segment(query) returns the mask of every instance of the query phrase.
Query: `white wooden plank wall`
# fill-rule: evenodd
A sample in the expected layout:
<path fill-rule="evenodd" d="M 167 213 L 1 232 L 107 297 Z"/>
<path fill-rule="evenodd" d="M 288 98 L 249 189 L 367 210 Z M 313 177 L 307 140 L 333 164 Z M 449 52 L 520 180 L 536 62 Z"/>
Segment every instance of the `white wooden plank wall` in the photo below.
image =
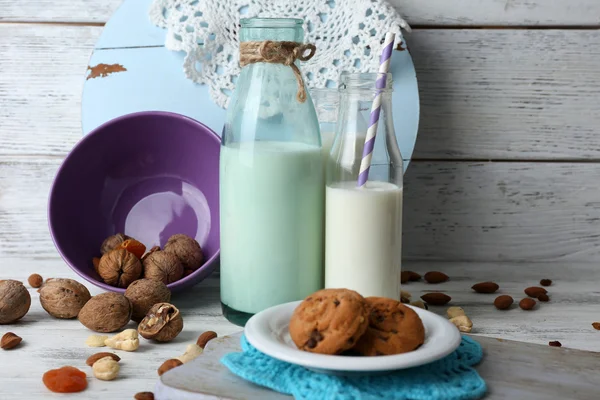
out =
<path fill-rule="evenodd" d="M 595 0 L 502 0 L 426 1 L 412 0 L 392 0 L 415 28 L 408 39 L 420 82 L 422 112 L 421 129 L 414 160 L 406 178 L 405 257 L 418 260 L 493 261 L 596 260 L 600 251 L 600 189 L 596 188 L 600 175 L 600 88 L 597 80 L 600 69 L 600 3 Z M 56 264 L 58 258 L 47 231 L 45 206 L 50 183 L 61 160 L 80 137 L 80 97 L 87 60 L 104 23 L 119 4 L 120 0 L 33 0 L 29 2 L 0 0 L 0 267 L 16 268 L 15 256 L 30 264 L 42 259 Z"/>

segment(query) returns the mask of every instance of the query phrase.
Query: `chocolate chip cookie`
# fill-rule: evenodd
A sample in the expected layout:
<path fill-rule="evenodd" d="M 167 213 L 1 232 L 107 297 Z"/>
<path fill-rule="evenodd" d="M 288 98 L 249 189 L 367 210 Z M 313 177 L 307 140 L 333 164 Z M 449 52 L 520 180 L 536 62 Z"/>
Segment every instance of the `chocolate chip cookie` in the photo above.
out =
<path fill-rule="evenodd" d="M 365 356 L 389 355 L 409 352 L 416 349 L 424 343 L 425 331 L 422 321 L 415 311 L 400 302 L 392 299 L 376 297 L 368 297 L 366 301 L 369 314 L 369 326 L 364 334 L 352 349 L 352 351 Z"/>
<path fill-rule="evenodd" d="M 357 292 L 345 289 L 323 289 L 309 296 L 296 308 L 291 319 L 289 329 L 291 337 L 298 348 L 305 351 L 324 354 L 338 354 L 354 346 L 367 328 L 368 322 L 368 314 L 365 299 Z"/>

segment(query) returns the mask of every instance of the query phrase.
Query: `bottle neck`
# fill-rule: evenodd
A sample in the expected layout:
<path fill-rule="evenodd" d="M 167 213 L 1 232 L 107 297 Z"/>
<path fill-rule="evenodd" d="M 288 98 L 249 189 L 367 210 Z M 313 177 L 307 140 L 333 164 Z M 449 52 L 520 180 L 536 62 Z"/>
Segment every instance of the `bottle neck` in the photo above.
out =
<path fill-rule="evenodd" d="M 251 18 L 251 19 L 241 19 L 241 28 L 239 38 L 240 42 L 263 41 L 278 41 L 303 42 L 304 38 L 303 23 L 302 19 L 274 18 Z"/>

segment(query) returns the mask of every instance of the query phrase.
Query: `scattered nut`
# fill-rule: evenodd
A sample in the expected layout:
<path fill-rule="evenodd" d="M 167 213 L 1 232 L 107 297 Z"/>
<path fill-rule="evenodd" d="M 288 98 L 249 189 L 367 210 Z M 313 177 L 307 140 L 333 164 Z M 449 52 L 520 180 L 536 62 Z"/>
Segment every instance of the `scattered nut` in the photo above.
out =
<path fill-rule="evenodd" d="M 131 352 L 137 350 L 139 347 L 139 341 L 138 334 L 137 330 L 133 329 L 128 329 L 112 337 L 105 340 L 105 345 L 114 349 L 127 351 Z"/>
<path fill-rule="evenodd" d="M 409 277 L 410 275 L 409 271 L 402 271 L 401 274 L 401 283 L 403 284 L 408 282 L 409 281 Z"/>
<path fill-rule="evenodd" d="M 143 319 L 154 304 L 166 302 L 170 302 L 171 296 L 171 292 L 163 282 L 150 279 L 139 279 L 130 284 L 124 294 L 130 301 L 133 307 L 132 318 L 134 321 L 139 322 Z"/>
<path fill-rule="evenodd" d="M 206 345 L 209 341 L 218 337 L 217 333 L 213 331 L 207 331 L 203 333 L 198 337 L 196 344 L 203 349 L 204 349 Z"/>
<path fill-rule="evenodd" d="M 108 336 L 96 335 L 92 335 L 90 336 L 89 336 L 85 343 L 87 346 L 92 347 L 105 347 L 105 342 L 107 338 L 108 340 Z"/>
<path fill-rule="evenodd" d="M 562 347 L 562 346 L 561 342 L 557 341 L 550 341 L 549 344 L 549 346 L 554 347 Z"/>
<path fill-rule="evenodd" d="M 543 279 L 540 281 L 540 285 L 543 286 L 548 287 L 546 286 L 551 286 L 552 284 L 552 280 L 548 279 Z"/>
<path fill-rule="evenodd" d="M 593 328 L 597 330 L 600 330 L 600 322 L 596 322 L 592 323 Z"/>
<path fill-rule="evenodd" d="M 473 324 L 471 320 L 465 315 L 461 315 L 450 319 L 450 322 L 454 324 L 458 328 L 460 332 L 469 333 L 471 332 Z"/>
<path fill-rule="evenodd" d="M 180 260 L 183 265 L 184 270 L 188 270 L 194 271 L 201 267 L 204 259 L 202 248 L 196 240 L 184 234 L 177 234 L 170 237 L 164 247 L 164 251 L 176 255 Z"/>
<path fill-rule="evenodd" d="M 203 353 L 203 348 L 196 344 L 191 344 L 187 346 L 185 353 L 181 356 L 177 358 L 180 361 L 184 364 L 190 361 L 191 361 Z"/>
<path fill-rule="evenodd" d="M 466 315 L 464 311 L 465 310 L 460 307 L 456 306 L 452 306 L 447 309 L 447 317 L 450 319 L 460 316 L 464 316 Z"/>
<path fill-rule="evenodd" d="M 22 340 L 22 338 L 11 332 L 7 332 L 9 333 L 4 334 L 0 340 L 0 347 L 4 350 L 9 350 L 14 348 L 20 344 Z"/>
<path fill-rule="evenodd" d="M 93 366 L 95 362 L 103 358 L 107 357 L 111 358 L 116 361 L 120 361 L 120 357 L 117 355 L 113 353 L 105 352 L 101 352 L 95 354 L 91 356 L 86 360 L 86 364 L 89 366 Z"/>
<path fill-rule="evenodd" d="M 546 294 L 542 293 L 538 295 L 537 299 L 540 301 L 544 302 L 548 302 L 549 300 L 549 296 Z"/>
<path fill-rule="evenodd" d="M 180 360 L 176 359 L 170 359 L 166 361 L 158 368 L 158 375 L 161 376 L 166 372 L 170 370 L 179 366 L 183 365 L 183 364 Z"/>
<path fill-rule="evenodd" d="M 94 257 L 93 259 L 92 257 L 92 262 L 94 269 L 99 276 L 99 270 L 100 258 L 98 257 Z"/>
<path fill-rule="evenodd" d="M 408 281 L 418 281 L 421 279 L 421 275 L 413 271 L 406 271 L 408 274 Z"/>
<path fill-rule="evenodd" d="M 31 298 L 29 292 L 22 283 L 23 282 L 12 280 L 2 280 L 0 283 L 0 324 L 10 324 L 17 321 L 28 313 L 31 303 Z"/>
<path fill-rule="evenodd" d="M 105 239 L 101 246 L 100 252 L 103 255 L 117 248 L 120 244 L 126 240 L 130 239 L 130 237 L 125 235 L 121 233 L 116 234 Z"/>
<path fill-rule="evenodd" d="M 154 394 L 151 392 L 140 392 L 136 394 L 135 393 L 134 399 L 137 400 L 154 400 Z"/>
<path fill-rule="evenodd" d="M 109 381 L 116 379 L 120 369 L 120 367 L 117 361 L 111 357 L 104 357 L 94 362 L 92 368 L 95 377 L 100 380 Z"/>
<path fill-rule="evenodd" d="M 478 293 L 485 293 L 487 294 L 496 292 L 499 288 L 499 285 L 493 282 L 483 282 L 473 285 L 472 288 L 473 290 Z"/>
<path fill-rule="evenodd" d="M 138 326 L 138 331 L 143 338 L 155 340 L 161 342 L 167 342 L 172 340 L 183 330 L 183 320 L 178 309 L 170 303 L 157 303 L 149 311 L 146 317 L 142 320 Z"/>
<path fill-rule="evenodd" d="M 547 290 L 541 287 L 529 287 L 524 290 L 525 294 L 527 294 L 529 297 L 536 298 L 541 294 L 547 294 Z"/>
<path fill-rule="evenodd" d="M 43 283 L 43 279 L 42 276 L 36 273 L 29 276 L 28 281 L 29 285 L 33 288 L 39 288 L 41 287 Z"/>
<path fill-rule="evenodd" d="M 428 310 L 428 306 L 423 301 L 419 300 L 418 300 L 410 303 L 410 305 L 427 310 Z"/>
<path fill-rule="evenodd" d="M 163 282 L 166 285 L 176 281 L 182 278 L 184 271 L 183 265 L 178 257 L 174 254 L 158 250 L 160 251 L 155 251 L 147 255 L 144 259 L 143 263 L 144 277 L 149 279 Z"/>
<path fill-rule="evenodd" d="M 410 300 L 412 296 L 411 293 L 407 292 L 408 291 L 401 290 L 401 302 L 404 303 L 410 303 Z"/>
<path fill-rule="evenodd" d="M 524 298 L 520 301 L 519 306 L 520 308 L 524 310 L 530 310 L 534 308 L 536 304 L 536 301 L 530 298 Z"/>
<path fill-rule="evenodd" d="M 153 246 L 147 253 L 143 255 L 141 259 L 142 263 L 148 256 L 156 251 L 160 251 L 161 250 L 160 246 Z"/>
<path fill-rule="evenodd" d="M 451 301 L 451 297 L 443 293 L 439 292 L 435 292 L 431 293 L 428 293 L 422 296 L 421 297 L 422 300 L 431 305 L 437 305 L 439 306 L 444 305 L 450 302 Z"/>
<path fill-rule="evenodd" d="M 501 310 L 505 310 L 509 308 L 510 308 L 514 301 L 512 297 L 508 295 L 502 295 L 497 297 L 494 301 L 494 305 L 497 309 Z"/>
<path fill-rule="evenodd" d="M 142 265 L 139 259 L 132 253 L 124 249 L 119 248 L 104 254 L 100 260 L 98 268 L 98 273 L 105 283 L 114 286 L 122 288 L 126 288 L 134 281 L 140 278 L 142 274 Z"/>
<path fill-rule="evenodd" d="M 77 317 L 80 311 L 89 300 L 91 296 L 88 290 L 85 286 L 74 280 L 70 279 L 55 278 L 44 284 L 40 291 L 40 302 L 42 306 L 47 313 L 56 318 L 64 319 L 68 319 Z"/>
<path fill-rule="evenodd" d="M 89 300 L 81 310 L 78 316 L 80 322 L 89 329 L 97 332 L 106 333 L 118 331 L 127 325 L 131 318 L 132 310 L 130 301 L 123 295 L 111 292 L 106 292 L 93 297 Z"/>
<path fill-rule="evenodd" d="M 449 277 L 445 274 L 441 272 L 437 271 L 430 271 L 432 272 L 427 272 L 424 276 L 425 281 L 432 284 L 442 283 L 448 281 Z"/>

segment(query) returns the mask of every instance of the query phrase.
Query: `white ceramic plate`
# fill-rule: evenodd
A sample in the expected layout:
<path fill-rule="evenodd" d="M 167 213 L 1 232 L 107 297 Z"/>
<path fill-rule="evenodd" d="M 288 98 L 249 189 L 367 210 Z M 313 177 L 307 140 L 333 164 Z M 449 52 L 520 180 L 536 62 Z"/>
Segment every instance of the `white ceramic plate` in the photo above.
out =
<path fill-rule="evenodd" d="M 339 356 L 316 354 L 298 350 L 291 339 L 288 328 L 290 319 L 295 309 L 301 302 L 297 301 L 269 308 L 253 316 L 247 323 L 245 327 L 245 334 L 248 342 L 260 351 L 276 359 L 326 373 L 337 374 L 377 373 L 408 368 L 426 364 L 444 357 L 454 351 L 459 345 L 461 341 L 461 335 L 454 325 L 447 320 L 431 312 L 411 306 L 423 321 L 426 333 L 425 343 L 415 351 L 397 355 L 369 357 Z"/>

